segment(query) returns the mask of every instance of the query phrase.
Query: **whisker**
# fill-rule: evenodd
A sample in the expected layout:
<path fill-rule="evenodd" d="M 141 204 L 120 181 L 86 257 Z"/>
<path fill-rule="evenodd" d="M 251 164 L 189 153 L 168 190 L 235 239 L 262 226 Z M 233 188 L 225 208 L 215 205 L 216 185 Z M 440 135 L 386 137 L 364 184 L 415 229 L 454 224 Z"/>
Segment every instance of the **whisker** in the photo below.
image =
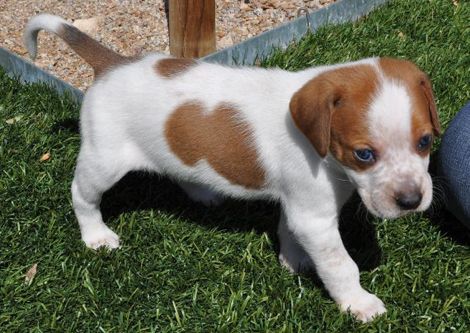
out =
<path fill-rule="evenodd" d="M 334 177 L 334 179 L 344 182 L 350 182 L 350 180 L 348 179 L 343 179 L 336 177 Z"/>

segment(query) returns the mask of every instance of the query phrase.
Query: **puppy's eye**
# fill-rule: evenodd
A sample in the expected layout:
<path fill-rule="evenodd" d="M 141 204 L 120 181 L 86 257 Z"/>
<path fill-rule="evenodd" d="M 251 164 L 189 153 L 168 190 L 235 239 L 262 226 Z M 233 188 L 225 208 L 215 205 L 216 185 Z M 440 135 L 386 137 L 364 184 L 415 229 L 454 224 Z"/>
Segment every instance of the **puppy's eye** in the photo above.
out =
<path fill-rule="evenodd" d="M 371 163 L 375 162 L 376 158 L 374 151 L 370 149 L 359 149 L 354 151 L 354 157 L 359 161 L 365 163 Z"/>
<path fill-rule="evenodd" d="M 422 136 L 419 141 L 417 147 L 419 151 L 423 151 L 430 147 L 430 146 L 432 142 L 432 135 L 428 134 L 427 134 L 423 136 Z"/>

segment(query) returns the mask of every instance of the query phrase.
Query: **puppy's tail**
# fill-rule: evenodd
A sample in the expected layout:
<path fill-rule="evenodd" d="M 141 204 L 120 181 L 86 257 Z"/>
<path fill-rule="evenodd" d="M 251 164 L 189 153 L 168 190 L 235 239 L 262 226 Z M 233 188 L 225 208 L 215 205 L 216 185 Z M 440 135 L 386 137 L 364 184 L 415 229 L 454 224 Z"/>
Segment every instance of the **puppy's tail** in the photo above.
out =
<path fill-rule="evenodd" d="M 37 36 L 40 30 L 45 30 L 54 33 L 62 39 L 81 57 L 89 64 L 93 67 L 95 75 L 96 76 L 117 65 L 129 62 L 129 58 L 122 56 L 101 44 L 60 17 L 48 14 L 40 14 L 30 19 L 25 29 L 24 36 L 24 42 L 31 58 L 35 59 L 37 52 Z"/>

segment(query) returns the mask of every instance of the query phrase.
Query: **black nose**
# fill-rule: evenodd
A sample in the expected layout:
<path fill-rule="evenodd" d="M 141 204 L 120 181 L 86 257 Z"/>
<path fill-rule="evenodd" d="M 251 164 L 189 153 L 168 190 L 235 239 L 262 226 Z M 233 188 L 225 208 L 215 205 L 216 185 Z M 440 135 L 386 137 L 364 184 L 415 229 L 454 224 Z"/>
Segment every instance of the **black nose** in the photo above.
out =
<path fill-rule="evenodd" d="M 422 198 L 422 194 L 420 191 L 416 190 L 415 191 L 405 192 L 401 192 L 397 193 L 395 197 L 396 203 L 401 209 L 406 210 L 411 210 L 416 208 L 420 205 Z"/>

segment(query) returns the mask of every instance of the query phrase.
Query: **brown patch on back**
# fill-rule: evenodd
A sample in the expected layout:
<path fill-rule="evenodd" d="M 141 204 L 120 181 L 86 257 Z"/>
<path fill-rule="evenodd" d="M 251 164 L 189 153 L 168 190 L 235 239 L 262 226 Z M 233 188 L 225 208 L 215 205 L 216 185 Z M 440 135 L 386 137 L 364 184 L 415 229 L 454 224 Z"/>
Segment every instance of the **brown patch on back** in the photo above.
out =
<path fill-rule="evenodd" d="M 197 61 L 192 59 L 176 58 L 165 58 L 167 59 L 162 59 L 155 63 L 154 68 L 157 73 L 162 76 L 167 78 L 171 78 L 180 74 L 186 71 L 191 67 L 197 64 Z"/>
<path fill-rule="evenodd" d="M 165 135 L 172 151 L 187 165 L 192 166 L 201 160 L 206 160 L 216 172 L 234 184 L 241 185 L 248 188 L 260 188 L 265 182 L 264 170 L 259 165 L 257 152 L 252 144 L 252 132 L 247 123 L 241 120 L 237 119 L 239 112 L 234 106 L 229 103 L 219 104 L 211 113 L 205 114 L 204 104 L 197 102 L 188 102 L 178 107 L 171 115 L 165 125 Z"/>
<path fill-rule="evenodd" d="M 318 153 L 322 157 L 326 156 L 328 150 L 344 165 L 358 171 L 368 169 L 370 165 L 359 162 L 354 158 L 353 151 L 359 148 L 373 148 L 369 135 L 366 114 L 370 103 L 379 83 L 376 71 L 372 66 L 364 64 L 330 70 L 321 74 L 310 81 L 295 93 L 290 103 L 290 111 L 296 125 L 310 141 Z"/>
<path fill-rule="evenodd" d="M 412 131 L 412 143 L 416 149 L 420 138 L 426 134 L 440 135 L 440 126 L 436 106 L 433 95 L 431 83 L 427 75 L 411 62 L 404 60 L 388 58 L 381 58 L 378 63 L 386 77 L 403 83 L 406 87 L 410 94 L 413 104 L 412 121 L 411 125 Z M 429 149 L 417 152 L 423 156 L 425 156 L 429 153 Z"/>
<path fill-rule="evenodd" d="M 104 46 L 86 34 L 75 27 L 70 25 L 63 24 L 59 30 L 58 35 L 81 57 L 89 64 L 93 67 L 95 76 L 96 78 L 111 68 L 121 65 L 132 62 L 132 58 L 125 57 Z"/>

